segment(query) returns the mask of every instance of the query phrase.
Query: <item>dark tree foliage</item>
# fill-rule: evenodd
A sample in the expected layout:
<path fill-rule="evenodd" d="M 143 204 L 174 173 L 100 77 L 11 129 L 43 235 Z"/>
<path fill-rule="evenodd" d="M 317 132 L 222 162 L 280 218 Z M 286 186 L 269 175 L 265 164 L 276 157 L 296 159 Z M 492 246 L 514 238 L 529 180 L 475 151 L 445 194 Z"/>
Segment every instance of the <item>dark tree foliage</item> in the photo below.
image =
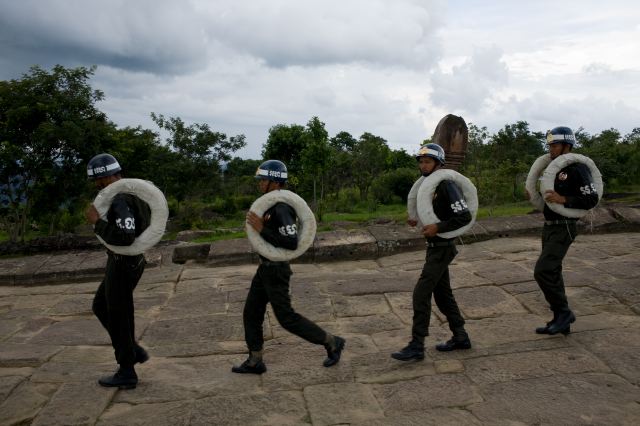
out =
<path fill-rule="evenodd" d="M 84 166 L 94 153 L 102 151 L 109 146 L 115 128 L 95 106 L 96 102 L 103 99 L 103 93 L 90 87 L 88 81 L 95 69 L 83 67 L 68 69 L 58 65 L 49 72 L 37 66 L 33 67 L 20 79 L 0 82 L 0 205 L 4 227 L 8 230 L 11 240 L 23 240 L 29 224 L 36 218 L 51 218 L 70 206 L 85 190 L 86 171 Z"/>

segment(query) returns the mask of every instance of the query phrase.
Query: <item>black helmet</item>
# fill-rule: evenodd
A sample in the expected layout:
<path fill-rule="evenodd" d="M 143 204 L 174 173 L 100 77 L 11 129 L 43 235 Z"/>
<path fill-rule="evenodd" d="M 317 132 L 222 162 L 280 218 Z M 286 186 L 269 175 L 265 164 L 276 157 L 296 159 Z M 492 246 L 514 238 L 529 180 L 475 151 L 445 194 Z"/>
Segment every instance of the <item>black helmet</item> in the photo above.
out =
<path fill-rule="evenodd" d="M 421 147 L 415 157 L 418 161 L 422 157 L 430 157 L 436 159 L 441 165 L 445 165 L 445 152 L 443 148 L 439 145 L 434 143 L 429 143 Z"/>
<path fill-rule="evenodd" d="M 548 131 L 546 135 L 547 144 L 552 144 L 560 142 L 573 146 L 574 146 L 576 141 L 575 136 L 571 128 L 562 126 L 560 126 Z"/>
<path fill-rule="evenodd" d="M 107 153 L 103 153 L 95 156 L 89 161 L 87 168 L 88 178 L 93 179 L 105 177 L 117 174 L 121 172 L 121 168 L 115 157 Z"/>
<path fill-rule="evenodd" d="M 256 179 L 263 179 L 281 183 L 286 183 L 288 175 L 286 165 L 282 162 L 278 160 L 267 160 L 260 165 L 257 170 L 255 176 Z"/>

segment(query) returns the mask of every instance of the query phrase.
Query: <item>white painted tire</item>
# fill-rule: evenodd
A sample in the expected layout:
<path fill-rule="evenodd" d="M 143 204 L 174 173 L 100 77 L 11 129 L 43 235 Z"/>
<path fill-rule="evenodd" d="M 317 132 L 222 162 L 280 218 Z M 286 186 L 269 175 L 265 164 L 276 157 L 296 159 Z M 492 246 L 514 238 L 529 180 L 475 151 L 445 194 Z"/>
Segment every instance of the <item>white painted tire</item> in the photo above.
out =
<path fill-rule="evenodd" d="M 525 186 L 526 189 L 529 194 L 529 200 L 531 203 L 537 210 L 542 211 L 544 207 L 545 202 L 538 188 L 537 184 L 546 168 L 551 162 L 551 158 L 549 154 L 544 154 L 536 159 L 532 165 L 527 176 Z"/>
<path fill-rule="evenodd" d="M 417 221 L 417 226 L 419 230 L 423 226 L 418 215 L 417 204 L 417 198 L 418 190 L 420 186 L 425 179 L 422 175 L 413 185 L 408 195 L 407 200 L 407 207 L 408 219 Z"/>
<path fill-rule="evenodd" d="M 544 193 L 548 190 L 554 190 L 554 184 L 556 175 L 564 168 L 573 163 L 582 163 L 588 167 L 595 185 L 599 202 L 602 197 L 604 188 L 601 173 L 592 160 L 584 155 L 568 153 L 559 156 L 548 165 L 543 174 L 541 182 L 541 192 Z M 586 215 L 589 210 L 581 209 L 575 209 L 564 207 L 562 204 L 546 202 L 550 209 L 563 216 L 571 218 L 580 218 Z"/>
<path fill-rule="evenodd" d="M 427 224 L 433 224 L 441 221 L 435 214 L 432 201 L 435 190 L 439 183 L 444 180 L 451 180 L 461 189 L 468 208 L 472 216 L 472 220 L 466 225 L 458 229 L 452 231 L 436 234 L 443 238 L 453 238 L 463 234 L 472 227 L 475 222 L 479 204 L 478 202 L 477 189 L 470 180 L 461 174 L 453 170 L 447 169 L 439 169 L 434 172 L 424 179 L 418 190 L 417 201 L 418 214 L 422 223 Z"/>
<path fill-rule="evenodd" d="M 99 236 L 96 237 L 110 250 L 115 253 L 129 256 L 138 255 L 143 253 L 158 243 L 164 234 L 169 212 L 167 202 L 162 191 L 155 186 L 151 182 L 139 179 L 121 179 L 109 185 L 98 193 L 93 203 L 100 216 L 103 220 L 107 220 L 107 214 L 114 198 L 117 194 L 122 193 L 132 194 L 148 204 L 151 212 L 151 217 L 149 226 L 134 240 L 133 244 L 126 246 L 119 246 L 108 244 Z"/>
<path fill-rule="evenodd" d="M 245 226 L 248 239 L 254 250 L 262 256 L 272 261 L 288 261 L 296 258 L 303 254 L 312 244 L 315 238 L 316 230 L 317 226 L 314 214 L 303 199 L 293 192 L 286 190 L 274 190 L 263 195 L 254 202 L 249 210 L 262 217 L 266 211 L 277 203 L 282 202 L 291 206 L 295 211 L 299 221 L 298 232 L 298 246 L 296 250 L 290 250 L 278 247 L 275 247 L 262 238 L 258 232 L 251 226 L 247 224 Z"/>

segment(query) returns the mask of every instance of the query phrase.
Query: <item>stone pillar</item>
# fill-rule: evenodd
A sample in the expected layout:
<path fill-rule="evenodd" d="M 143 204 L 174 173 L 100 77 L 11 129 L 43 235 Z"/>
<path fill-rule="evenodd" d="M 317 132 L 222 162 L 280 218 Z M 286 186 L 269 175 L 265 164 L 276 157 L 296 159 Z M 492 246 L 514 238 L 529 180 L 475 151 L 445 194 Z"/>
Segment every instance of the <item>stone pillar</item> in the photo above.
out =
<path fill-rule="evenodd" d="M 431 139 L 432 142 L 441 145 L 445 151 L 446 157 L 446 162 L 445 167 L 454 170 L 458 170 L 464 161 L 466 154 L 468 142 L 468 128 L 463 118 L 452 114 L 448 114 L 440 120 Z"/>

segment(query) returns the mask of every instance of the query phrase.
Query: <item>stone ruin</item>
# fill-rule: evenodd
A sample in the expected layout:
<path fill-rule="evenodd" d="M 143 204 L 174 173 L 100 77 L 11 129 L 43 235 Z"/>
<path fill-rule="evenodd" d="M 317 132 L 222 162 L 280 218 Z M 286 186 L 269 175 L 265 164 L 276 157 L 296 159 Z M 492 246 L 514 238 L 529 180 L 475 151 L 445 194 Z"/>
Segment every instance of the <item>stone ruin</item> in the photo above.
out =
<path fill-rule="evenodd" d="M 440 120 L 430 141 L 439 144 L 445 150 L 446 156 L 446 163 L 445 167 L 454 170 L 458 170 L 464 161 L 466 154 L 468 142 L 468 128 L 465 121 L 462 117 L 449 114 Z"/>

